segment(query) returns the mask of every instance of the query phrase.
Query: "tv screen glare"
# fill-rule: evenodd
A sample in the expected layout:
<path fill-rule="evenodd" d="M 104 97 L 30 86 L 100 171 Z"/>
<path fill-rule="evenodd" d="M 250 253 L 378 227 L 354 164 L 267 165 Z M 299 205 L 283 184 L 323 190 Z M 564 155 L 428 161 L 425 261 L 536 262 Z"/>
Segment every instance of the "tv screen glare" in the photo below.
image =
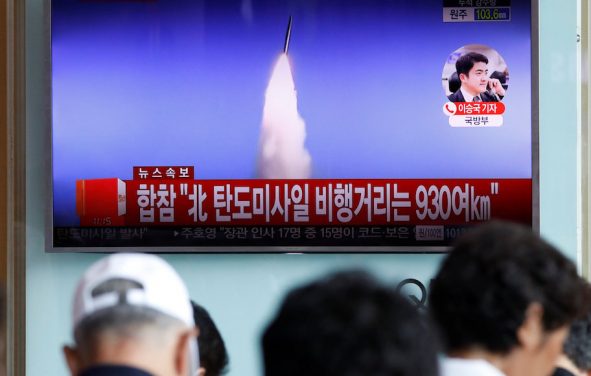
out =
<path fill-rule="evenodd" d="M 52 87 L 51 172 L 52 199 L 49 212 L 48 251 L 115 251 L 131 249 L 178 252 L 420 252 L 443 249 L 467 229 L 493 219 L 511 220 L 535 227 L 537 190 L 534 110 L 537 98 L 532 95 L 533 57 L 531 0 L 281 0 L 51 0 L 51 83 Z"/>

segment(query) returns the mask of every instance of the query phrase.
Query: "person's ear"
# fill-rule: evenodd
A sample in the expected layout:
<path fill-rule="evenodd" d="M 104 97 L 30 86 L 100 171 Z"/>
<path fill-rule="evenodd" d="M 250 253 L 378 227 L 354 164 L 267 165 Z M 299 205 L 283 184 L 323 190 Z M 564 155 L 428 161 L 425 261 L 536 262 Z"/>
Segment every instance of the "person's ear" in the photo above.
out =
<path fill-rule="evenodd" d="M 63 348 L 63 353 L 71 375 L 76 376 L 80 373 L 80 360 L 78 352 L 76 348 L 65 345 Z"/>
<path fill-rule="evenodd" d="M 465 73 L 462 73 L 458 75 L 459 78 L 461 82 L 465 82 L 466 81 L 468 77 Z"/>
<path fill-rule="evenodd" d="M 529 350 L 538 348 L 544 340 L 544 332 L 542 320 L 543 316 L 543 307 L 538 303 L 531 303 L 528 307 L 526 311 L 524 320 L 522 324 L 518 329 L 517 334 L 517 338 L 519 343 L 524 349 Z"/>
<path fill-rule="evenodd" d="M 206 372 L 205 368 L 201 367 L 198 369 L 197 376 L 205 376 L 206 374 Z"/>
<path fill-rule="evenodd" d="M 197 354 L 189 354 L 192 349 L 190 345 L 190 341 L 196 341 L 196 329 L 189 329 L 181 332 L 177 340 L 177 343 L 175 349 L 175 368 L 176 374 L 184 376 L 188 374 L 190 368 L 191 358 L 193 356 L 197 356 Z"/>

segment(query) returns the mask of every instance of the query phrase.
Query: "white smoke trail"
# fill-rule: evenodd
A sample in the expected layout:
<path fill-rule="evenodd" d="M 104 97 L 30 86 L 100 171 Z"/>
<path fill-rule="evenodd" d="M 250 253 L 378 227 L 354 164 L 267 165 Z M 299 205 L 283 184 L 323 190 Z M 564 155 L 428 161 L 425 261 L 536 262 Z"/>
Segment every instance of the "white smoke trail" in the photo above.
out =
<path fill-rule="evenodd" d="M 298 112 L 296 91 L 287 55 L 283 53 L 276 64 L 266 91 L 258 158 L 258 177 L 268 179 L 304 179 L 311 177 L 311 157 L 304 144 L 306 135 L 305 123 Z"/>

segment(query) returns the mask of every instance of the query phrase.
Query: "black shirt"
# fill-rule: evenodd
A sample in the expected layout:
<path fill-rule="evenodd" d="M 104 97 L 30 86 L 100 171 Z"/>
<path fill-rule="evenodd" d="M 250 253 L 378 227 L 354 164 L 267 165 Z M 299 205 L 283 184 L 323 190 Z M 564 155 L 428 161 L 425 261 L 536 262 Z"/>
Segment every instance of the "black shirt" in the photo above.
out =
<path fill-rule="evenodd" d="M 552 376 L 574 376 L 572 373 L 565 369 L 559 367 L 557 368 L 556 368 Z"/>
<path fill-rule="evenodd" d="M 102 365 L 98 366 L 94 366 L 83 371 L 79 376 L 152 376 L 152 375 L 142 370 L 135 368 L 127 366 L 115 365 Z"/>

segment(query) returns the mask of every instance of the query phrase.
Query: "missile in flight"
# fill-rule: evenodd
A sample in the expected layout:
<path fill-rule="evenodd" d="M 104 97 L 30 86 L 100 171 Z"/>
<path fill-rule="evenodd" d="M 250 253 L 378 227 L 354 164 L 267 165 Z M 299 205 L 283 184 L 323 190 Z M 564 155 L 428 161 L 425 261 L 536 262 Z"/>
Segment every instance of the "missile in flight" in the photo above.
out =
<path fill-rule="evenodd" d="M 283 52 L 286 54 L 288 53 L 289 44 L 291 35 L 292 20 L 292 16 L 289 16 L 289 17 L 286 34 L 285 39 Z"/>

